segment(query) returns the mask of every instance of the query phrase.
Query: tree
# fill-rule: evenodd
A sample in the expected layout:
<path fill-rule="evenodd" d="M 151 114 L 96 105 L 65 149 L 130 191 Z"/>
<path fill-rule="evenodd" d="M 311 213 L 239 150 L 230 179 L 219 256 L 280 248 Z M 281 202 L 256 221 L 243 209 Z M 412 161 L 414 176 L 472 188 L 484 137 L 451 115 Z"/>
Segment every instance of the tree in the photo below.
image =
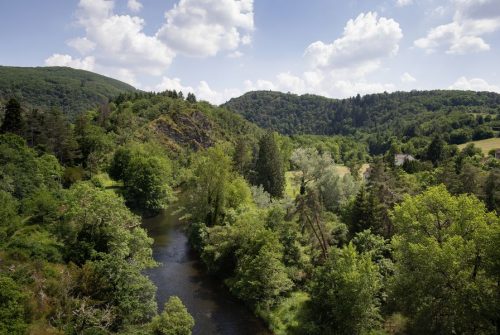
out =
<path fill-rule="evenodd" d="M 500 213 L 500 169 L 497 168 L 490 171 L 486 180 L 484 187 L 485 199 L 484 198 L 487 208 L 491 211 L 496 210 L 497 213 Z"/>
<path fill-rule="evenodd" d="M 319 334 L 363 334 L 376 327 L 380 317 L 378 308 L 379 302 L 377 297 L 380 287 L 380 277 L 377 266 L 373 263 L 369 254 L 359 254 L 351 243 L 344 248 L 331 250 L 330 255 L 325 264 L 317 268 L 312 278 L 311 297 L 312 315 Z"/>
<path fill-rule="evenodd" d="M 350 223 L 349 230 L 352 237 L 357 233 L 369 229 L 377 233 L 383 233 L 383 227 L 380 226 L 381 222 L 380 213 L 380 207 L 375 196 L 364 187 L 361 188 L 354 201 L 349 218 Z"/>
<path fill-rule="evenodd" d="M 190 335 L 195 323 L 193 317 L 191 316 L 182 302 L 177 296 L 171 296 L 165 304 L 163 312 L 159 315 L 153 318 L 151 324 L 151 328 L 154 335 Z"/>
<path fill-rule="evenodd" d="M 427 159 L 431 161 L 434 165 L 435 166 L 445 158 L 445 142 L 439 137 L 434 137 L 431 143 L 429 144 L 426 155 Z"/>
<path fill-rule="evenodd" d="M 248 145 L 248 140 L 242 137 L 239 137 L 236 142 L 233 158 L 234 167 L 237 172 L 244 176 L 248 175 L 248 170 L 249 170 L 252 158 L 252 154 L 250 149 Z"/>
<path fill-rule="evenodd" d="M 112 191 L 95 188 L 89 183 L 76 183 L 69 191 L 66 198 L 64 219 L 58 228 L 58 233 L 65 243 L 66 247 L 66 259 L 79 265 L 84 264 L 86 260 L 98 259 L 107 254 L 111 255 L 116 259 L 122 259 L 141 270 L 155 265 L 151 252 L 152 239 L 148 238 L 146 232 L 140 226 L 140 219 L 126 207 L 122 198 L 118 196 Z"/>
<path fill-rule="evenodd" d="M 209 226 L 213 226 L 223 223 L 227 210 L 231 208 L 235 209 L 246 202 L 250 201 L 251 192 L 245 180 L 233 171 L 230 157 L 226 154 L 227 148 L 225 145 L 219 144 L 196 155 L 192 165 L 193 176 L 189 182 L 189 205 L 191 218 L 197 222 L 202 222 Z"/>
<path fill-rule="evenodd" d="M 22 136 L 24 129 L 24 124 L 21 112 L 21 106 L 19 102 L 15 98 L 11 98 L 7 103 L 5 107 L 5 114 L 3 122 L 0 128 L 0 133 L 5 133 L 10 132 Z"/>
<path fill-rule="evenodd" d="M 0 190 L 0 203 L 2 204 L 0 207 L 0 248 L 2 248 L 4 243 L 8 241 L 11 235 L 20 227 L 21 223 L 21 219 L 18 215 L 19 204 L 17 200 L 8 193 L 4 191 Z"/>
<path fill-rule="evenodd" d="M 132 158 L 126 170 L 124 178 L 125 194 L 128 203 L 134 208 L 151 212 L 156 212 L 163 208 L 165 208 L 171 194 L 169 184 L 171 177 L 171 166 L 169 161 L 163 157 L 147 157 L 140 155 L 135 155 Z"/>
<path fill-rule="evenodd" d="M 100 260 L 88 261 L 84 264 L 77 280 L 78 285 L 75 289 L 77 294 L 89 297 L 92 301 L 97 302 L 97 307 L 104 309 L 111 306 L 114 311 L 112 319 L 113 324 L 112 328 L 119 329 L 125 326 L 144 323 L 149 321 L 156 313 L 157 305 L 155 299 L 156 288 L 149 278 L 142 274 L 140 269 L 128 262 L 128 260 L 118 258 L 112 254 L 102 255 Z"/>
<path fill-rule="evenodd" d="M 25 310 L 25 303 L 27 303 L 27 297 L 20 286 L 12 279 L 4 274 L 0 272 L 0 334 L 4 334 L 21 335 L 25 334 L 28 326 L 26 321 L 27 313 Z"/>
<path fill-rule="evenodd" d="M 197 101 L 196 97 L 193 93 L 189 92 L 191 93 L 188 93 L 186 100 L 187 101 L 190 103 L 196 103 Z"/>
<path fill-rule="evenodd" d="M 499 230 L 500 220 L 494 213 L 488 213 L 483 203 L 474 196 L 467 195 L 451 196 L 443 185 L 430 188 L 422 194 L 412 197 L 408 197 L 394 209 L 393 216 L 396 232 L 392 242 L 395 262 L 395 274 L 391 288 L 391 299 L 410 320 L 410 333 L 443 334 L 493 334 L 498 326 L 498 299 L 499 295 L 498 276 L 488 273 L 488 264 L 493 264 L 498 261 L 490 258 L 488 251 L 491 246 L 491 237 Z"/>
<path fill-rule="evenodd" d="M 274 133 L 269 132 L 261 138 L 259 145 L 259 152 L 256 164 L 257 179 L 256 180 L 257 185 L 262 185 L 269 194 L 274 197 L 281 197 L 284 191 L 285 181 L 284 171 L 282 159 L 275 137 Z"/>
<path fill-rule="evenodd" d="M 172 193 L 170 189 L 171 176 L 172 172 L 171 162 L 164 156 L 160 153 L 155 152 L 155 147 L 151 148 L 147 146 L 131 146 L 119 148 L 115 152 L 109 170 L 110 176 L 115 179 L 124 181 L 124 194 L 127 202 L 132 208 L 151 213 L 155 213 L 165 207 Z"/>

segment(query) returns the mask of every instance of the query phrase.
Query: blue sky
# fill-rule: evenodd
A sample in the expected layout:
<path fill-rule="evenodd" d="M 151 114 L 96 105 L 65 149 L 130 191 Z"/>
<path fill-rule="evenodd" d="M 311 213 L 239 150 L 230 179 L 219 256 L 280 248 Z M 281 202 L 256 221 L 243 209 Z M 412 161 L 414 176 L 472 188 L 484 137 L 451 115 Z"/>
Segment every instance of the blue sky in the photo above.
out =
<path fill-rule="evenodd" d="M 103 0 L 17 0 L 0 2 L 0 64 L 14 66 L 69 66 L 93 71 L 126 81 L 141 89 L 154 90 L 174 89 L 195 92 L 199 98 L 219 103 L 250 90 L 269 89 L 299 93 L 313 93 L 337 98 L 376 92 L 401 90 L 447 88 L 500 91 L 500 0 L 320 0 Z"/>

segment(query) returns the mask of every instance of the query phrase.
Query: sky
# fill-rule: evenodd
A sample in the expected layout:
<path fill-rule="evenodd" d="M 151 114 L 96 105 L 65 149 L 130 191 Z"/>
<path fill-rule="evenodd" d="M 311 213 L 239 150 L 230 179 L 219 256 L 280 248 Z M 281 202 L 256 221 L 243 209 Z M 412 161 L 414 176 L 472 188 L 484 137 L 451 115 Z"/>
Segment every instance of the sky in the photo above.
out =
<path fill-rule="evenodd" d="M 67 66 L 88 70 L 122 80 L 144 90 L 157 91 L 172 89 L 195 93 L 198 98 L 218 104 L 251 90 L 276 90 L 301 94 L 309 93 L 340 98 L 369 93 L 431 89 L 462 89 L 500 92 L 500 0 L 231 0 L 0 0 L 0 65 L 17 66 Z"/>

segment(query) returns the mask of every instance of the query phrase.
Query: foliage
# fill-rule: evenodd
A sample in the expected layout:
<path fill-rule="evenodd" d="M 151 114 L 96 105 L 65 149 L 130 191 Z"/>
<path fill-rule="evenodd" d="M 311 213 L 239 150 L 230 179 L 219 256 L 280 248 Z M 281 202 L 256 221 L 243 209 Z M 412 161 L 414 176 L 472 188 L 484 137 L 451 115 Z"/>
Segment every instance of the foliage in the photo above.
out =
<path fill-rule="evenodd" d="M 380 317 L 378 308 L 379 304 L 377 294 L 380 287 L 380 280 L 377 267 L 372 262 L 368 254 L 359 254 L 353 245 L 349 245 L 341 249 L 333 249 L 324 265 L 316 269 L 312 279 L 311 296 L 311 304 L 314 312 L 313 316 L 316 327 L 316 333 L 321 334 L 362 334 L 376 327 Z"/>
<path fill-rule="evenodd" d="M 262 127 L 288 135 L 308 134 L 323 135 L 350 135 L 366 137 L 372 154 L 380 154 L 389 149 L 391 136 L 406 140 L 424 137 L 431 138 L 436 135 L 447 134 L 459 130 L 472 134 L 474 129 L 477 137 L 492 136 L 491 129 L 498 117 L 498 106 L 500 99 L 500 94 L 485 92 L 473 92 L 436 90 L 372 94 L 339 100 L 306 94 L 300 96 L 293 94 L 268 91 L 249 92 L 240 97 L 231 99 L 224 106 Z M 451 143 L 457 143 L 457 137 L 454 132 L 453 137 L 445 139 Z M 477 114 L 489 115 L 486 117 L 477 117 Z"/>
<path fill-rule="evenodd" d="M 260 139 L 259 146 L 259 151 L 256 163 L 256 185 L 262 185 L 265 191 L 269 193 L 273 197 L 280 197 L 283 195 L 285 179 L 283 166 L 280 152 L 275 139 L 275 134 L 269 132 Z"/>
<path fill-rule="evenodd" d="M 126 259 L 117 259 L 113 254 L 108 254 L 99 260 L 86 262 L 77 281 L 79 292 L 97 302 L 103 302 L 112 308 L 113 314 L 112 328 L 118 328 L 123 325 L 144 323 L 151 319 L 155 314 L 157 306 L 155 300 L 155 296 L 156 288 L 151 281 L 140 273 L 140 268 L 130 265 Z"/>
<path fill-rule="evenodd" d="M 495 215 L 487 212 L 484 205 L 474 196 L 462 195 L 455 197 L 449 194 L 443 186 L 430 188 L 422 194 L 414 197 L 407 197 L 402 204 L 395 207 L 393 215 L 397 233 L 393 240 L 396 271 L 392 288 L 392 298 L 410 320 L 410 333 L 457 333 L 468 334 L 478 333 L 485 334 L 494 333 L 494 324 L 498 290 L 497 277 L 490 275 L 486 265 L 496 261 L 488 258 L 487 250 L 492 245 L 491 238 L 499 230 L 500 222 Z"/>
<path fill-rule="evenodd" d="M 98 259 L 107 254 L 111 255 L 117 259 L 124 260 L 140 270 L 154 265 L 151 253 L 152 241 L 141 227 L 139 218 L 130 212 L 124 204 L 123 199 L 111 191 L 103 190 L 94 187 L 85 182 L 76 184 L 68 191 L 66 203 L 67 209 L 64 215 L 64 222 L 58 230 L 65 242 L 67 259 L 79 264 L 84 264 L 87 259 Z"/>
<path fill-rule="evenodd" d="M 12 98 L 5 104 L 5 113 L 4 118 L 2 124 L 0 128 L 0 133 L 4 133 L 8 132 L 20 135 L 24 132 L 24 124 L 21 113 L 21 105 L 16 99 Z"/>
<path fill-rule="evenodd" d="M 27 297 L 20 286 L 12 279 L 4 274 L 0 273 L 0 334 L 5 334 L 20 335 L 25 334 L 28 325 L 27 322 L 27 314 L 25 309 L 25 305 Z"/>
<path fill-rule="evenodd" d="M 188 312 L 186 308 L 178 297 L 172 296 L 165 304 L 163 312 L 152 320 L 151 325 L 152 331 L 154 335 L 190 335 L 194 326 L 194 319 Z"/>

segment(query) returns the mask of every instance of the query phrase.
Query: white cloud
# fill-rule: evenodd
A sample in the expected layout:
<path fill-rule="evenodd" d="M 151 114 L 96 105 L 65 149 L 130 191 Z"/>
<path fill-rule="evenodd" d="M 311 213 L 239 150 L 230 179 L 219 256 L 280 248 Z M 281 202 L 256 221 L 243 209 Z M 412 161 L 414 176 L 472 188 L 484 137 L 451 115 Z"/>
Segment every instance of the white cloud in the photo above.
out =
<path fill-rule="evenodd" d="M 64 54 L 54 54 L 45 60 L 45 66 L 59 66 L 70 67 L 90 71 L 94 70 L 95 62 L 95 58 L 90 56 L 83 58 L 72 58 L 72 56 Z"/>
<path fill-rule="evenodd" d="M 486 80 L 479 78 L 474 78 L 468 79 L 465 77 L 460 77 L 456 82 L 449 86 L 449 89 L 464 90 L 483 91 L 487 91 L 496 92 L 500 93 L 500 86 L 489 84 Z"/>
<path fill-rule="evenodd" d="M 139 12 L 142 8 L 143 7 L 142 3 L 137 0 L 128 0 L 127 5 L 128 9 L 135 13 Z"/>
<path fill-rule="evenodd" d="M 412 75 L 407 72 L 405 72 L 405 73 L 401 75 L 400 79 L 402 83 L 412 83 L 418 81 Z"/>
<path fill-rule="evenodd" d="M 152 90 L 159 92 L 167 90 L 172 90 L 181 91 L 186 95 L 191 92 L 191 93 L 195 91 L 192 87 L 182 85 L 180 78 L 169 78 L 165 76 L 164 76 L 159 84 L 155 86 L 156 87 Z"/>
<path fill-rule="evenodd" d="M 46 64 L 57 62 L 80 67 L 91 68 L 102 73 L 125 81 L 132 84 L 136 84 L 136 78 L 137 74 L 161 75 L 169 66 L 175 56 L 174 52 L 154 36 L 148 36 L 143 31 L 145 23 L 141 17 L 126 15 L 118 15 L 113 12 L 114 6 L 114 0 L 80 0 L 76 15 L 77 23 L 85 30 L 85 36 L 70 40 L 67 44 L 82 54 L 90 56 L 82 60 L 70 58 L 72 56 L 55 54 L 46 60 Z M 140 4 L 129 0 L 129 6 L 133 2 L 132 6 L 137 9 Z"/>
<path fill-rule="evenodd" d="M 356 19 L 348 21 L 344 29 L 343 36 L 337 39 L 332 44 L 327 44 L 321 41 L 314 42 L 308 46 L 305 52 L 306 57 L 313 68 L 324 69 L 333 69 L 338 72 L 345 72 L 345 75 L 360 77 L 379 68 L 382 59 L 396 55 L 399 48 L 399 42 L 403 36 L 402 31 L 398 23 L 392 19 L 388 19 L 384 17 L 378 18 L 377 13 L 361 13 Z"/>
<path fill-rule="evenodd" d="M 412 4 L 413 2 L 413 0 L 396 0 L 396 6 L 401 7 L 407 6 Z"/>
<path fill-rule="evenodd" d="M 247 80 L 244 82 L 244 86 L 246 91 L 265 90 L 277 90 L 277 89 L 273 82 L 268 80 L 260 80 L 260 79 L 255 82 L 251 81 L 252 80 Z"/>
<path fill-rule="evenodd" d="M 78 51 L 81 55 L 87 54 L 95 49 L 96 45 L 96 44 L 85 37 L 81 38 L 82 37 L 78 38 L 75 38 L 68 41 L 67 44 L 71 47 Z"/>
<path fill-rule="evenodd" d="M 386 91 L 391 92 L 395 90 L 395 86 L 393 84 L 375 83 L 368 82 L 364 81 L 358 81 L 340 80 L 342 81 L 337 81 L 333 84 L 338 97 L 348 97 L 353 96 L 357 94 L 363 95 L 373 93 L 378 93 Z"/>
<path fill-rule="evenodd" d="M 414 44 L 416 47 L 424 49 L 428 54 L 443 49 L 449 54 L 465 54 L 490 50 L 490 45 L 481 37 L 483 35 L 494 32 L 500 29 L 500 1 L 496 0 L 452 0 L 455 10 L 452 22 L 432 28 L 425 37 L 416 40 Z"/>
<path fill-rule="evenodd" d="M 173 8 L 165 13 L 166 22 L 157 33 L 157 37 L 175 50 L 186 55 L 199 57 L 212 56 L 223 50 L 235 50 L 241 45 L 250 43 L 251 39 L 249 33 L 254 29 L 253 8 L 253 0 L 181 0 Z"/>
<path fill-rule="evenodd" d="M 392 19 L 383 17 L 379 18 L 377 13 L 361 13 L 357 18 L 348 21 L 341 36 L 330 43 L 319 41 L 312 43 L 306 48 L 304 55 L 307 61 L 308 69 L 300 75 L 296 75 L 289 72 L 284 72 L 277 75 L 273 81 L 259 80 L 255 82 L 247 81 L 245 87 L 252 90 L 259 89 L 268 89 L 292 92 L 298 94 L 311 93 L 334 97 L 343 97 L 385 91 L 393 91 L 396 87 L 391 84 L 369 82 L 365 76 L 380 68 L 383 60 L 396 55 L 399 48 L 399 41 L 404 36 L 398 23 Z"/>

